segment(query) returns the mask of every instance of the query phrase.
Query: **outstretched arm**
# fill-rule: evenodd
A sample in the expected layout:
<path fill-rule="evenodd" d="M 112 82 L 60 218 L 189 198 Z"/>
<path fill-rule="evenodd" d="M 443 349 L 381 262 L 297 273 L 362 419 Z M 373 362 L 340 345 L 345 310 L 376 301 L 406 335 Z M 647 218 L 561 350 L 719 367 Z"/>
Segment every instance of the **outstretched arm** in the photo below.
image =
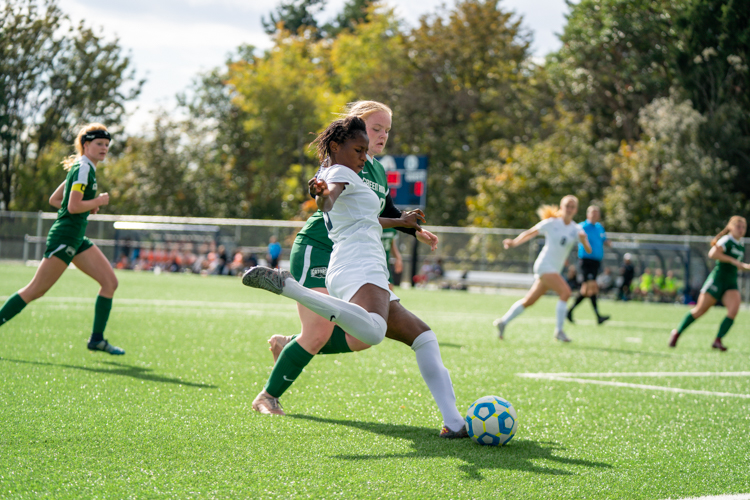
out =
<path fill-rule="evenodd" d="M 534 228 L 531 228 L 526 230 L 519 234 L 516 238 L 512 239 L 507 239 L 503 240 L 504 249 L 508 249 L 516 247 L 530 240 L 538 235 L 539 233 L 538 229 Z"/>
<path fill-rule="evenodd" d="M 731 264 L 737 267 L 741 270 L 750 270 L 750 264 L 746 264 L 726 254 L 721 246 L 715 245 L 709 250 L 708 254 L 708 258 L 722 262 Z"/>

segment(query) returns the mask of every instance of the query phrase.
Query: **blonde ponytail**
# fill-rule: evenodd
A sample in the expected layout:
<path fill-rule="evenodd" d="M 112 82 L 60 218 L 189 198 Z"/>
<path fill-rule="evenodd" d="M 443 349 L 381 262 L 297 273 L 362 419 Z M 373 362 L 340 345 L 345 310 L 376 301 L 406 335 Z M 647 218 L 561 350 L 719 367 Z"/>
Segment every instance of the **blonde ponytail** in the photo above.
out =
<path fill-rule="evenodd" d="M 718 242 L 719 239 L 730 232 L 733 225 L 739 222 L 746 222 L 745 218 L 741 216 L 735 216 L 731 217 L 725 228 L 714 237 L 711 242 L 711 247 L 715 246 Z"/>
<path fill-rule="evenodd" d="M 551 205 L 543 205 L 538 208 L 536 212 L 542 221 L 549 218 L 557 217 L 561 217 L 562 214 L 559 206 Z"/>
<path fill-rule="evenodd" d="M 576 196 L 572 195 L 565 195 L 561 200 L 559 206 L 549 205 L 543 205 L 537 209 L 537 213 L 541 220 L 543 220 L 554 217 L 558 218 L 563 216 L 563 211 L 561 207 L 567 200 L 572 199 L 576 201 L 576 204 L 578 204 L 578 200 Z"/>

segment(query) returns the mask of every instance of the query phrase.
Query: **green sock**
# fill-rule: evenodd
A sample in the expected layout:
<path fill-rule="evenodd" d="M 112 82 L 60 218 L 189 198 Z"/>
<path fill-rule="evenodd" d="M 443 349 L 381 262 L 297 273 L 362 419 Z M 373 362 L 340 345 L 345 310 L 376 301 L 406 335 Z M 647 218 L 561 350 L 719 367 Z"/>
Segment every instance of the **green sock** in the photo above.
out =
<path fill-rule="evenodd" d="M 317 354 L 332 354 L 352 352 L 347 343 L 346 338 L 346 333 L 338 326 L 335 327 L 329 340 L 321 349 Z"/>
<path fill-rule="evenodd" d="M 725 317 L 720 326 L 717 336 L 717 338 L 721 339 L 722 338 L 726 335 L 733 324 L 734 320 L 734 319 L 727 317 Z"/>
<path fill-rule="evenodd" d="M 89 342 L 98 342 L 103 340 L 103 336 L 109 316 L 112 305 L 112 298 L 107 298 L 99 295 L 96 300 L 94 320 L 92 334 Z"/>
<path fill-rule="evenodd" d="M 295 341 L 297 340 L 291 340 L 284 348 L 280 354 L 275 364 L 265 388 L 268 393 L 274 397 L 279 398 L 293 383 L 308 363 L 313 359 L 314 355 L 310 354 Z"/>
<path fill-rule="evenodd" d="M 689 311 L 688 314 L 685 316 L 680 324 L 677 329 L 678 333 L 680 334 L 690 325 L 695 321 L 695 319 Z"/>
<path fill-rule="evenodd" d="M 1 325 L 8 321 L 23 310 L 23 308 L 27 305 L 17 292 L 8 298 L 0 310 L 0 325 Z"/>

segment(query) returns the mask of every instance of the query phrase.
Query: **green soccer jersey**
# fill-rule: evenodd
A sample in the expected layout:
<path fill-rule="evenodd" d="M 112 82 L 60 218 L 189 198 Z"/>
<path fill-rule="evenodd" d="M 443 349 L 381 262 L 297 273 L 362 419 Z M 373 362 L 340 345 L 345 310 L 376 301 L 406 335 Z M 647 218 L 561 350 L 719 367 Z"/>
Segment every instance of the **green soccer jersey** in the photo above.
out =
<path fill-rule="evenodd" d="M 83 156 L 73 164 L 67 175 L 61 207 L 58 211 L 57 218 L 49 232 L 48 238 L 54 238 L 63 242 L 76 242 L 84 237 L 87 225 L 88 212 L 73 214 L 68 211 L 68 205 L 71 193 L 74 189 L 83 192 L 83 201 L 94 199 L 97 191 L 96 172 L 95 167 L 87 157 Z"/>
<path fill-rule="evenodd" d="M 744 245 L 735 239 L 731 234 L 723 235 L 716 244 L 723 249 L 725 255 L 731 256 L 741 262 L 744 260 Z M 737 267 L 729 263 L 717 261 L 714 271 L 717 275 L 724 277 L 736 279 L 738 270 Z"/>
<path fill-rule="evenodd" d="M 328 235 L 323 216 L 323 212 L 319 210 L 307 220 L 305 225 L 296 236 L 295 244 L 309 245 L 318 248 L 332 252 L 333 244 Z M 380 201 L 380 209 L 381 213 L 385 206 L 385 201 L 388 191 L 386 176 L 385 170 L 378 160 L 368 155 L 364 168 L 358 174 L 363 180 L 376 194 Z"/>

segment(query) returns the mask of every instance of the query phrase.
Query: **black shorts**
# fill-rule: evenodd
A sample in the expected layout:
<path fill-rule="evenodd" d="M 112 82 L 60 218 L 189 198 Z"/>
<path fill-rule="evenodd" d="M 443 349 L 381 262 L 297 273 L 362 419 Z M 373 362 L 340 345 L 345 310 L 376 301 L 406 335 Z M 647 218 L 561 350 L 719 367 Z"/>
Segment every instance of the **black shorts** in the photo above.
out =
<path fill-rule="evenodd" d="M 581 258 L 578 262 L 578 280 L 582 283 L 588 281 L 594 281 L 598 275 L 600 266 L 600 261 L 591 259 Z"/>

